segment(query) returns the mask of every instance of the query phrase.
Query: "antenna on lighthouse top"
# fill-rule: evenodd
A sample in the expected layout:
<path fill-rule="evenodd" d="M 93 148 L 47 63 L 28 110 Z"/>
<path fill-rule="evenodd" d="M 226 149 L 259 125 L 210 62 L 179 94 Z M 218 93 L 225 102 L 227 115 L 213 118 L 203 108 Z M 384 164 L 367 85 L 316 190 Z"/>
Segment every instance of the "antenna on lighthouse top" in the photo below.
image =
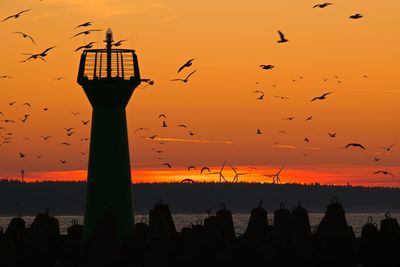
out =
<path fill-rule="evenodd" d="M 111 65 L 111 60 L 112 56 L 111 54 L 113 38 L 113 34 L 111 28 L 108 28 L 106 32 L 106 41 L 105 39 L 107 51 L 107 69 L 106 67 L 107 74 L 107 78 L 111 78 L 111 74 L 112 70 Z"/>

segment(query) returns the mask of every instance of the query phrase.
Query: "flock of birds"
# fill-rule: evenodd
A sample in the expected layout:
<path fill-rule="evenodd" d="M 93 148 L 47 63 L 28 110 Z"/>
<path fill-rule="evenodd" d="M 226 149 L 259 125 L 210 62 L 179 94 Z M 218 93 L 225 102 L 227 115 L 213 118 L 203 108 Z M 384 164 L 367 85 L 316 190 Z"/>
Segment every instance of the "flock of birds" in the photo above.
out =
<path fill-rule="evenodd" d="M 12 119 L 6 118 L 6 114 L 0 111 L 0 116 L 4 118 L 0 120 L 0 131 L 2 131 L 0 145 L 5 145 L 10 143 L 13 139 L 13 132 L 7 131 L 5 124 L 26 123 L 30 116 L 29 112 L 17 121 Z M 38 53 L 22 53 L 27 57 L 20 62 L 22 63 L 38 59 L 45 62 L 48 55 L 56 46 L 51 46 Z M 74 29 L 79 29 L 86 28 L 82 31 L 78 32 L 69 38 L 72 39 L 81 36 L 86 36 L 94 32 L 102 31 L 101 29 L 85 29 L 91 26 L 94 22 L 88 21 L 75 26 Z M 211 171 L 209 167 L 204 167 L 200 168 L 200 174 L 214 175 L 218 174 L 220 182 L 229 182 L 223 174 L 226 163 L 226 159 L 218 171 Z M 181 73 L 193 66 L 195 58 L 191 58 L 177 69 L 177 74 Z M 198 71 L 196 69 L 191 71 L 182 78 L 174 78 L 169 81 L 188 83 L 190 77 Z M 250 174 L 249 172 L 239 172 L 239 170 L 230 164 L 231 168 L 234 173 L 234 177 L 232 182 L 238 182 L 240 176 Z M 327 100 L 330 95 L 335 92 L 327 92 L 309 99 L 311 102 Z M 1 21 L 5 22 L 12 19 L 17 19 L 32 9 L 26 9 L 12 15 L 8 16 Z M 157 134 L 141 135 L 140 138 L 156 141 L 160 145 L 164 144 Z M 285 165 L 284 163 L 276 174 L 268 174 L 263 176 L 271 178 L 273 183 L 280 183 L 279 175 Z M 353 148 L 365 150 L 366 148 L 363 144 L 357 143 L 348 143 L 341 149 L 348 149 Z M 283 32 L 278 29 L 278 43 L 283 45 L 289 41 Z M 66 138 L 69 138 L 77 133 L 75 128 L 70 127 L 66 128 L 64 133 Z M 15 34 L 28 39 L 34 44 L 36 44 L 35 39 L 30 35 L 20 31 L 16 31 Z M 169 127 L 166 114 L 160 114 L 157 118 L 162 119 L 161 128 L 165 128 Z M 74 51 L 76 52 L 85 49 L 91 49 L 96 42 L 90 42 L 85 45 L 77 47 Z M 263 91 L 259 90 L 254 90 L 252 94 L 257 94 L 256 101 L 263 101 L 265 95 Z M 275 66 L 270 64 L 260 64 L 259 68 L 264 71 L 273 71 Z M 165 160 L 160 155 L 165 151 L 156 147 L 151 148 L 157 155 L 157 160 Z M 196 135 L 193 131 L 189 129 L 186 124 L 179 124 L 178 127 L 186 130 L 189 136 Z M 313 8 L 326 8 L 334 4 L 327 2 L 314 5 Z M 374 174 L 388 175 L 394 177 L 392 172 L 385 170 L 376 170 Z M 357 20 L 363 18 L 363 14 L 357 13 L 349 16 L 349 19 Z M 53 136 L 47 135 L 40 136 L 43 142 L 47 142 Z M 113 46 L 118 47 L 128 40 L 120 40 L 113 43 Z M 150 131 L 150 129 L 142 127 L 136 130 L 134 133 Z M 385 151 L 390 152 L 396 143 L 392 143 L 389 147 L 382 147 Z M 63 146 L 71 146 L 71 142 L 67 140 L 58 143 Z M 22 159 L 27 157 L 27 154 L 22 151 L 16 156 Z M 161 165 L 171 169 L 173 164 L 164 161 Z M 277 95 L 274 97 L 283 100 L 290 100 L 290 97 Z M 0 79 L 14 79 L 9 75 L 0 75 Z M 80 120 L 83 127 L 89 124 L 90 120 Z M 197 170 L 196 166 L 189 166 L 186 170 L 191 171 Z M 89 141 L 89 137 L 81 137 L 80 142 Z M 296 119 L 296 117 L 288 117 L 282 119 L 290 121 Z M 263 134 L 261 129 L 257 127 L 256 134 L 259 135 Z M 59 159 L 59 164 L 66 164 L 67 160 L 63 159 Z M 328 133 L 330 138 L 336 138 L 336 133 Z M 304 142 L 309 143 L 311 138 L 305 137 Z M 58 77 L 53 79 L 60 81 L 66 77 Z M 17 102 L 11 101 L 8 106 L 13 106 Z M 30 103 L 23 103 L 27 108 L 31 107 Z M 73 116 L 79 115 L 79 112 L 71 112 Z M 375 156 L 374 161 L 377 162 L 381 159 Z M 40 159 L 43 155 L 36 155 L 36 159 Z M 48 108 L 44 106 L 43 111 L 47 112 Z M 312 116 L 309 116 L 306 121 L 312 120 Z M 81 152 L 82 156 L 88 152 Z M 298 79 L 304 79 L 301 75 Z M 283 134 L 287 131 L 279 131 Z M 337 80 L 340 77 L 334 76 Z M 336 80 L 339 84 L 342 81 Z M 151 81 L 150 86 L 155 82 Z M 365 74 L 363 78 L 368 78 Z"/>

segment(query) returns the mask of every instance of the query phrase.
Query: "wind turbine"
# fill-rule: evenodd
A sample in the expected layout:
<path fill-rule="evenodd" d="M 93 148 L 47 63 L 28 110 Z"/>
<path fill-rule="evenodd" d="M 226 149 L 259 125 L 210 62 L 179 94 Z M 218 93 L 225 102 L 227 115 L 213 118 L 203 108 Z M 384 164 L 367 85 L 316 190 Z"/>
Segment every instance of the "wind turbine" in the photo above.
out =
<path fill-rule="evenodd" d="M 280 178 L 280 174 L 283 169 L 285 165 L 285 163 L 284 163 L 276 174 L 268 175 L 264 175 L 264 176 L 272 178 L 273 182 L 272 180 L 273 183 L 278 183 L 278 185 L 281 181 Z"/>
<path fill-rule="evenodd" d="M 237 168 L 233 167 L 232 164 L 230 164 L 232 169 L 235 173 L 235 175 L 232 181 L 232 183 L 239 182 L 239 176 L 241 175 L 245 175 L 250 173 L 239 173 L 237 172 Z"/>
<path fill-rule="evenodd" d="M 221 177 L 226 183 L 226 180 L 222 172 L 225 166 L 226 160 L 227 159 L 225 159 L 220 170 L 221 171 L 216 172 L 212 172 L 207 174 L 207 175 L 218 174 L 219 174 L 219 181 L 221 184 L 222 179 L 221 181 Z"/>

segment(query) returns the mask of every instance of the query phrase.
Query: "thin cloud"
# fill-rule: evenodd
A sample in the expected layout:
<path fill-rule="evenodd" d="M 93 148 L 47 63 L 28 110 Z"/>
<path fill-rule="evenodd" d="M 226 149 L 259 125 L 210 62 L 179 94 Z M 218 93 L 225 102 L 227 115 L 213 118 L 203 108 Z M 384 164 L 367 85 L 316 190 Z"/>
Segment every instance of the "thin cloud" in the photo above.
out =
<path fill-rule="evenodd" d="M 231 145 L 234 143 L 231 141 L 220 141 L 206 140 L 188 139 L 173 138 L 155 137 L 156 138 L 152 139 L 151 140 L 162 141 L 182 142 L 195 143 L 207 143 L 224 144 Z M 146 139 L 150 140 L 150 138 L 147 137 Z"/>

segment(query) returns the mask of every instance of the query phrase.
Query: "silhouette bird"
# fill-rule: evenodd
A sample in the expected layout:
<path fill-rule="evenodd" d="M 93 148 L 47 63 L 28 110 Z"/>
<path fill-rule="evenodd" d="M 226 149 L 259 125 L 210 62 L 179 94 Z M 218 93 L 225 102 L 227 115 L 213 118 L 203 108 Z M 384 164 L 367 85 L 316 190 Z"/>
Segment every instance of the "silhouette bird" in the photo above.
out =
<path fill-rule="evenodd" d="M 2 22 L 6 21 L 12 18 L 15 18 L 16 19 L 20 17 L 20 15 L 31 10 L 32 9 L 25 9 L 27 10 L 23 10 L 13 15 L 11 15 L 2 20 Z"/>
<path fill-rule="evenodd" d="M 178 127 L 187 128 L 187 126 L 183 124 L 179 124 L 181 125 L 178 125 Z"/>
<path fill-rule="evenodd" d="M 10 123 L 15 123 L 15 121 L 14 120 L 4 119 L 6 120 L 2 120 L 1 122 Z"/>
<path fill-rule="evenodd" d="M 264 70 L 270 70 L 274 68 L 274 66 L 272 65 L 259 65 L 260 68 Z"/>
<path fill-rule="evenodd" d="M 194 74 L 197 70 L 192 71 L 185 79 L 173 79 L 170 81 L 181 81 L 185 83 L 187 83 L 190 76 Z"/>
<path fill-rule="evenodd" d="M 261 130 L 258 128 L 256 132 L 256 134 L 262 134 Z"/>
<path fill-rule="evenodd" d="M 113 44 L 112 45 L 116 47 L 118 47 L 122 45 L 122 43 L 128 41 L 126 40 L 119 40 L 119 41 Z"/>
<path fill-rule="evenodd" d="M 69 132 L 75 128 L 70 127 L 72 128 L 63 128 L 68 132 Z"/>
<path fill-rule="evenodd" d="M 197 168 L 194 166 L 190 166 L 187 168 L 189 172 L 191 170 L 193 169 L 194 170 Z"/>
<path fill-rule="evenodd" d="M 85 45 L 81 46 L 74 50 L 74 52 L 78 51 L 82 49 L 89 49 L 93 47 L 93 43 L 94 44 L 98 42 L 91 42 Z"/>
<path fill-rule="evenodd" d="M 29 35 L 25 33 L 21 32 L 12 32 L 15 34 L 19 34 L 24 38 L 28 38 L 33 42 L 31 43 L 36 44 L 33 38 Z"/>
<path fill-rule="evenodd" d="M 380 147 L 380 148 L 384 149 L 388 152 L 390 152 L 393 147 L 396 143 L 391 144 L 389 147 Z"/>
<path fill-rule="evenodd" d="M 167 166 L 169 168 L 171 168 L 171 165 L 168 163 L 164 163 L 160 165 Z"/>
<path fill-rule="evenodd" d="M 192 66 L 194 58 L 189 60 L 179 68 L 177 72 L 178 73 L 184 69 L 184 68 Z"/>
<path fill-rule="evenodd" d="M 54 78 L 54 80 L 58 80 L 59 81 L 66 78 L 66 77 L 61 76 L 59 77 Z"/>
<path fill-rule="evenodd" d="M 69 38 L 71 39 L 80 35 L 88 35 L 93 32 L 102 31 L 101 29 L 91 29 L 93 30 L 88 30 L 80 32 L 76 34 Z"/>
<path fill-rule="evenodd" d="M 359 19 L 363 17 L 363 15 L 359 13 L 357 13 L 348 17 L 351 19 Z"/>
<path fill-rule="evenodd" d="M 380 158 L 378 157 L 374 157 L 374 161 L 376 162 L 380 161 Z"/>
<path fill-rule="evenodd" d="M 203 167 L 200 172 L 202 175 L 204 171 L 208 171 L 210 174 L 210 169 L 207 167 Z"/>
<path fill-rule="evenodd" d="M 81 113 L 79 112 L 69 111 L 71 112 L 73 116 L 79 115 Z"/>
<path fill-rule="evenodd" d="M 70 137 L 71 135 L 72 137 L 72 134 L 76 133 L 74 132 L 67 132 L 66 135 Z"/>
<path fill-rule="evenodd" d="M 45 108 L 44 106 L 43 111 L 48 111 L 49 110 L 46 106 Z"/>
<path fill-rule="evenodd" d="M 67 142 L 64 142 L 60 143 L 60 145 L 70 146 L 71 144 Z"/>
<path fill-rule="evenodd" d="M 346 145 L 345 148 L 346 149 L 350 147 L 358 147 L 362 149 L 364 149 L 366 148 L 362 145 L 358 143 L 350 143 Z"/>
<path fill-rule="evenodd" d="M 21 158 L 23 158 L 27 155 L 25 153 L 19 152 L 19 157 Z"/>
<path fill-rule="evenodd" d="M 383 170 L 379 170 L 373 173 L 374 174 L 380 174 L 380 173 L 384 175 L 389 175 L 393 177 L 394 177 L 393 173 L 392 173 L 388 171 Z"/>
<path fill-rule="evenodd" d="M 91 26 L 93 22 L 87 22 L 83 23 L 75 27 L 75 29 L 82 27 L 86 27 Z"/>
<path fill-rule="evenodd" d="M 44 58 L 48 55 L 47 53 L 51 50 L 55 48 L 57 46 L 53 46 L 51 47 L 50 47 L 46 49 L 42 52 L 37 54 L 25 53 L 22 54 L 25 55 L 30 55 L 30 57 L 26 58 L 23 62 L 29 61 L 31 59 L 40 59 L 46 62 L 46 60 Z"/>
<path fill-rule="evenodd" d="M 283 33 L 279 30 L 278 31 L 278 32 L 280 39 L 276 42 L 280 43 L 284 43 L 289 41 L 285 38 L 285 37 Z"/>
<path fill-rule="evenodd" d="M 161 114 L 157 117 L 159 118 L 164 117 L 162 118 L 166 118 L 166 115 L 165 114 Z"/>
<path fill-rule="evenodd" d="M 146 130 L 150 130 L 148 128 L 144 128 L 142 127 L 137 129 L 136 128 L 135 133 L 141 131 Z"/>
<path fill-rule="evenodd" d="M 252 94 L 257 93 L 264 94 L 264 92 L 259 90 L 256 90 L 252 92 Z"/>
<path fill-rule="evenodd" d="M 312 102 L 316 100 L 322 100 L 326 99 L 326 95 L 327 96 L 333 93 L 334 92 L 330 92 L 326 93 L 318 97 L 315 97 L 311 99 L 311 103 Z"/>
<path fill-rule="evenodd" d="M 283 100 L 288 100 L 291 98 L 289 97 L 279 96 L 275 96 L 275 98 L 279 98 Z"/>
<path fill-rule="evenodd" d="M 264 94 L 260 95 L 260 96 L 255 99 L 257 100 L 263 100 L 264 96 Z"/>
<path fill-rule="evenodd" d="M 196 134 L 190 131 L 189 132 L 190 137 L 191 136 L 195 135 Z"/>
<path fill-rule="evenodd" d="M 17 103 L 14 101 L 7 103 L 11 106 Z"/>
<path fill-rule="evenodd" d="M 27 102 L 23 103 L 23 105 L 25 105 L 29 107 L 31 107 L 31 104 Z"/>
<path fill-rule="evenodd" d="M 50 138 L 52 137 L 50 136 L 41 136 L 41 139 L 42 137 L 44 141 L 49 139 Z"/>
<path fill-rule="evenodd" d="M 12 79 L 12 76 L 5 75 L 1 75 L 3 76 L 0 76 L 0 79 L 6 79 L 4 78 Z"/>
<path fill-rule="evenodd" d="M 288 117 L 286 118 L 281 119 L 283 120 L 287 120 L 291 121 L 295 119 L 295 117 Z"/>
<path fill-rule="evenodd" d="M 331 138 L 335 138 L 336 137 L 336 133 L 328 133 L 328 134 Z"/>
<path fill-rule="evenodd" d="M 163 121 L 162 127 L 166 128 L 167 127 L 168 127 L 166 123 L 166 121 Z"/>
<path fill-rule="evenodd" d="M 155 139 L 157 136 L 157 135 L 153 135 L 148 137 L 151 139 Z"/>
<path fill-rule="evenodd" d="M 307 138 L 307 137 L 303 140 L 308 143 L 311 141 Z"/>
<path fill-rule="evenodd" d="M 82 124 L 85 125 L 89 125 L 87 124 L 91 121 L 89 120 L 85 120 L 87 121 L 82 120 Z"/>
<path fill-rule="evenodd" d="M 20 119 L 21 122 L 25 123 L 26 121 L 29 117 L 29 115 L 27 114 L 25 114 L 23 119 Z"/>
<path fill-rule="evenodd" d="M 307 121 L 312 120 L 312 116 L 310 116 L 305 120 Z"/>
<path fill-rule="evenodd" d="M 90 139 L 88 138 L 81 138 L 80 142 L 81 140 L 81 142 L 84 141 L 88 141 Z"/>
<path fill-rule="evenodd" d="M 333 5 L 333 3 L 326 2 L 328 3 L 317 4 L 312 7 L 315 8 L 324 8 L 330 5 Z"/>
<path fill-rule="evenodd" d="M 58 161 L 62 164 L 66 164 L 68 162 L 65 160 L 60 160 Z"/>

